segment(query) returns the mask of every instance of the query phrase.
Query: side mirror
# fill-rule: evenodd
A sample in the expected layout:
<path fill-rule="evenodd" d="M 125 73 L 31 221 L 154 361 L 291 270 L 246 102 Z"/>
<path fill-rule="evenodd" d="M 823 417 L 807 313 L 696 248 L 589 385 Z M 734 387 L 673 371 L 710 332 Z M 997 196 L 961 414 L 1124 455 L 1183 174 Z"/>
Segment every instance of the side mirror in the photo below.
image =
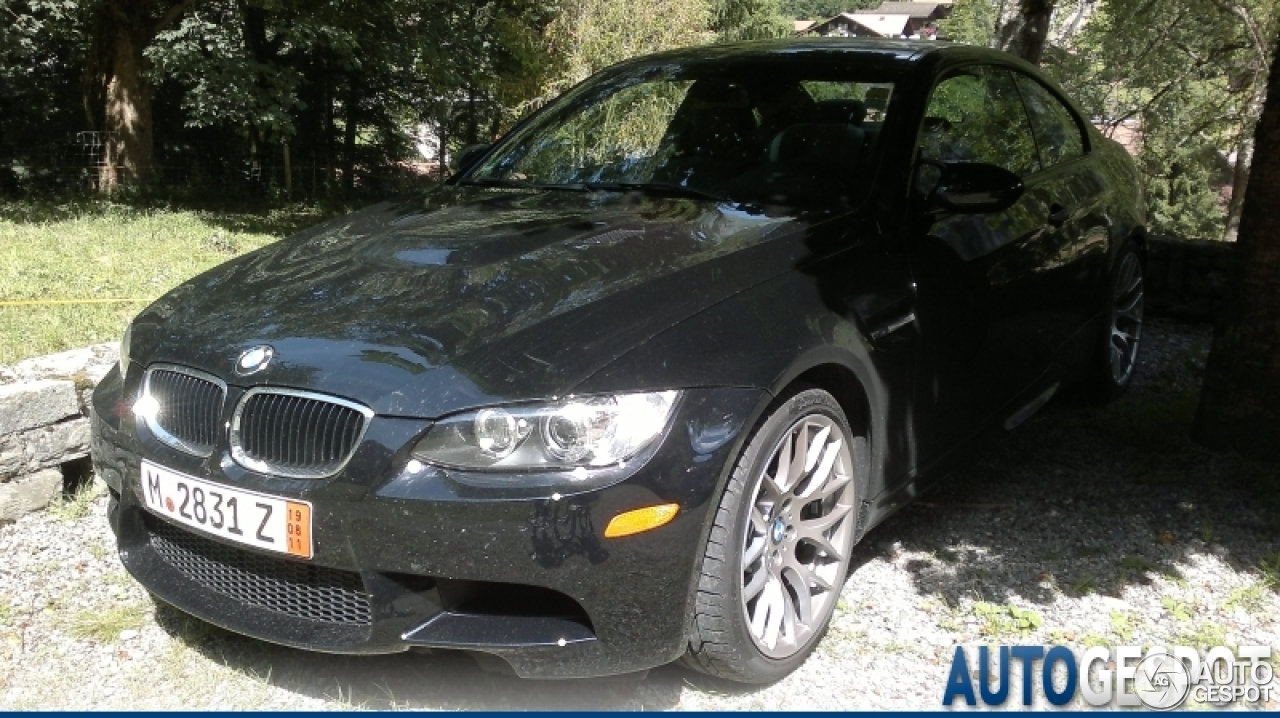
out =
<path fill-rule="evenodd" d="M 449 164 L 450 169 L 455 173 L 463 173 L 469 169 L 485 155 L 492 146 L 489 144 L 477 144 L 467 146 L 454 155 Z"/>
<path fill-rule="evenodd" d="M 929 196 L 931 206 L 956 213 L 977 214 L 1001 212 L 1015 204 L 1025 192 L 1025 186 L 1019 176 L 999 166 L 973 162 L 930 162 L 920 168 L 936 176 L 937 180 Z"/>

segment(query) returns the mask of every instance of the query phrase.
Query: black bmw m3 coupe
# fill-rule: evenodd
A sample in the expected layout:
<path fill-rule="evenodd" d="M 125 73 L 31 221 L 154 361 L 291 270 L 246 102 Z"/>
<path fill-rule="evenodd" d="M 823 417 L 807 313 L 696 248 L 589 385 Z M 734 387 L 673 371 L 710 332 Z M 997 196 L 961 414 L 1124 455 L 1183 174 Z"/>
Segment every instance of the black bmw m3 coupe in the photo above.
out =
<path fill-rule="evenodd" d="M 600 71 L 489 145 L 460 153 L 455 179 L 419 197 L 368 207 L 229 262 L 169 292 L 134 319 L 122 342 L 120 362 L 93 394 L 94 464 L 111 489 L 110 519 L 125 567 L 158 598 L 211 623 L 272 642 L 334 653 L 389 653 L 420 647 L 460 649 L 502 659 L 521 677 L 579 677 L 635 671 L 675 661 L 734 680 L 766 683 L 795 669 L 820 640 L 848 575 L 852 546 L 880 521 L 926 488 L 983 438 L 1018 425 L 1069 383 L 1112 398 L 1130 383 L 1142 322 L 1145 207 L 1137 177 L 1124 150 L 1094 130 L 1070 99 L 1032 67 L 1001 53 L 940 43 L 827 39 L 708 46 L 640 58 Z"/>

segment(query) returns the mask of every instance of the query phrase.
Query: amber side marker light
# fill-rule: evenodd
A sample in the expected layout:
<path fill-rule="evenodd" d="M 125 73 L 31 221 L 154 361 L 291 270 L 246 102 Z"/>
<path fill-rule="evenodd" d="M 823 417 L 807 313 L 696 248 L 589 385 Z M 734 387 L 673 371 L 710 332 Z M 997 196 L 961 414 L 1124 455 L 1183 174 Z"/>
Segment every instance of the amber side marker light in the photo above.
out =
<path fill-rule="evenodd" d="M 679 508 L 677 504 L 671 503 L 637 509 L 618 514 L 610 521 L 604 532 L 605 538 L 616 538 L 632 535 L 660 527 L 670 522 L 677 515 Z"/>

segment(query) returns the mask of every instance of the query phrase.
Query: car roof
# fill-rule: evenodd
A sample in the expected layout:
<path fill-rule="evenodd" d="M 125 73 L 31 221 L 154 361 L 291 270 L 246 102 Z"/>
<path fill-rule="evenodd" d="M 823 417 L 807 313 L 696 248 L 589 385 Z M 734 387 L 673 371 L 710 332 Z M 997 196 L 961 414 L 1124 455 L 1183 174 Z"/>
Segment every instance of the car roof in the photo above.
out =
<path fill-rule="evenodd" d="M 838 55 L 845 58 L 854 55 L 882 61 L 912 62 L 947 47 L 959 47 L 946 42 L 936 41 L 874 38 L 809 37 L 772 40 L 758 40 L 680 48 L 636 58 L 632 62 L 648 64 L 652 62 L 699 62 L 723 60 L 749 60 L 802 56 L 818 59 L 825 55 Z"/>

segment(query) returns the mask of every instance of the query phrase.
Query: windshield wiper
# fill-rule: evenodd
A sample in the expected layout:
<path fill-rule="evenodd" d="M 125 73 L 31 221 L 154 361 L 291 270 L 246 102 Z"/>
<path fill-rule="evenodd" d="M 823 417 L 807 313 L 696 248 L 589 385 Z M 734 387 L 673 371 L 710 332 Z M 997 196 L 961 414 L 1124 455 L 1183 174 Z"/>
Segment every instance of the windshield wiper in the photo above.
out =
<path fill-rule="evenodd" d="M 488 178 L 470 178 L 458 181 L 457 185 L 499 188 L 512 188 L 529 189 L 535 187 L 529 183 L 523 181 L 500 178 L 486 177 Z"/>
<path fill-rule="evenodd" d="M 590 182 L 582 184 L 585 189 L 601 191 L 637 191 L 653 193 L 665 193 L 711 200 L 723 202 L 728 200 L 724 197 L 710 192 L 679 184 L 660 182 Z"/>
<path fill-rule="evenodd" d="M 614 192 L 637 191 L 658 194 L 676 195 L 723 202 L 731 200 L 723 196 L 684 185 L 660 182 L 602 182 L 552 183 L 534 184 L 505 179 L 491 178 L 461 180 L 459 183 L 487 187 L 535 188 L 544 190 L 577 192 L 592 191 Z"/>

